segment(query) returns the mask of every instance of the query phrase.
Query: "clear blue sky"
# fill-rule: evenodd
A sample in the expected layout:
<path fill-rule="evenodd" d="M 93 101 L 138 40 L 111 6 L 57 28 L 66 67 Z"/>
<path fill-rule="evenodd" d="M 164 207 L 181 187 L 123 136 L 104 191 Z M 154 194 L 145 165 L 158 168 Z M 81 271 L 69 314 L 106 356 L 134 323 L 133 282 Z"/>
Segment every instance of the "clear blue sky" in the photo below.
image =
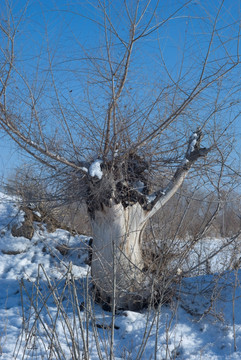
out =
<path fill-rule="evenodd" d="M 30 58 L 38 54 L 46 39 L 45 34 L 46 25 L 48 27 L 49 45 L 56 49 L 56 55 L 61 47 L 61 57 L 63 54 L 66 60 L 69 50 L 73 50 L 72 44 L 77 41 L 85 47 L 86 46 L 94 52 L 99 42 L 98 25 L 92 21 L 87 20 L 91 17 L 98 22 L 99 20 L 99 8 L 98 1 L 95 1 L 96 7 L 94 8 L 89 6 L 87 0 L 82 2 L 66 0 L 41 0 L 43 1 L 30 0 L 24 23 L 20 28 L 24 35 L 20 43 L 16 45 L 19 53 L 24 63 L 31 65 Z M 202 45 L 201 34 L 202 36 L 206 28 L 199 28 L 195 29 L 196 22 L 195 18 L 214 15 L 218 6 L 222 2 L 219 0 L 212 2 L 206 0 L 198 1 L 194 0 L 188 5 L 189 11 L 183 11 L 179 19 L 173 19 L 174 25 L 166 28 L 164 34 L 161 34 L 160 39 L 163 49 L 163 55 L 172 75 L 177 75 L 180 68 L 182 57 L 182 51 L 178 52 L 178 47 L 182 48 L 186 40 L 187 52 L 189 45 L 191 48 L 192 43 L 200 41 L 197 47 Z M 9 176 L 14 166 L 28 162 L 28 157 L 21 155 L 21 151 L 17 151 L 15 146 L 9 138 L 3 135 L 0 139 L 0 177 Z M 148 60 L 150 56 L 158 58 L 157 53 L 158 47 L 154 41 L 154 37 L 150 35 L 142 48 L 139 48 L 139 65 L 143 72 L 143 77 L 150 73 L 149 64 Z M 226 0 L 224 3 L 224 10 L 222 14 L 222 24 L 226 25 L 226 17 L 235 18 L 236 14 L 240 10 L 238 1 Z M 77 94 L 82 91 L 63 72 L 60 77 L 61 86 L 64 85 L 68 92 L 74 90 L 72 94 Z M 168 0 L 165 5 L 165 11 L 169 11 L 175 6 L 185 4 L 184 0 Z M 14 14 L 18 14 L 26 3 L 26 0 L 14 0 Z M 117 0 L 113 3 L 116 9 L 121 15 L 123 1 Z M 241 133 L 241 123 L 239 117 L 235 124 L 237 135 Z M 152 63 L 153 69 L 152 78 L 160 65 L 157 59 L 156 63 Z M 191 29 L 191 34 L 196 34 L 195 38 L 191 36 L 185 40 L 186 32 Z M 121 25 L 125 26 L 120 17 L 115 20 L 121 30 Z M 75 47 L 73 54 L 77 59 L 80 55 Z M 188 68 L 188 59 L 185 59 L 184 67 Z M 159 12 L 163 11 L 161 0 Z M 190 12 L 192 13 L 193 19 L 189 20 Z M 36 66 L 36 58 L 33 62 Z M 227 48 L 229 44 L 227 41 Z"/>

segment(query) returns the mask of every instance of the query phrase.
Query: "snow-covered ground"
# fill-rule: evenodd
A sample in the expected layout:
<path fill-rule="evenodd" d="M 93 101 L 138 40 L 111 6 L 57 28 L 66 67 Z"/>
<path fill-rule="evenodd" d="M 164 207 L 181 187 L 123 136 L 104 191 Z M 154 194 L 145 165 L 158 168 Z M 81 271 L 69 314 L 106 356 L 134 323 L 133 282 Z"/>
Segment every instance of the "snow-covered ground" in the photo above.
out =
<path fill-rule="evenodd" d="M 88 350 L 91 360 L 109 358 L 111 339 L 111 327 L 112 317 L 111 313 L 103 310 L 100 305 L 91 303 L 91 298 L 87 293 L 90 270 L 86 263 L 88 238 L 80 235 L 73 236 L 66 231 L 58 229 L 53 233 L 48 233 L 44 225 L 36 224 L 36 230 L 32 241 L 22 237 L 12 237 L 10 229 L 12 224 L 22 223 L 24 213 L 18 209 L 15 198 L 0 194 L 0 359 L 6 360 L 19 359 L 81 359 L 85 346 Z M 240 271 L 227 271 L 221 275 L 201 275 L 183 279 L 178 294 L 173 302 L 159 309 L 149 311 L 146 309 L 140 312 L 123 311 L 116 314 L 114 340 L 114 359 L 194 359 L 241 359 L 241 302 Z M 210 239 L 197 246 L 190 260 L 194 262 L 210 250 L 214 252 L 217 239 Z M 208 265 L 210 273 L 221 269 L 220 265 L 230 264 L 230 257 L 225 250 L 222 255 L 214 256 Z M 66 254 L 56 249 L 67 249 Z M 77 289 L 77 298 L 73 289 Z"/>

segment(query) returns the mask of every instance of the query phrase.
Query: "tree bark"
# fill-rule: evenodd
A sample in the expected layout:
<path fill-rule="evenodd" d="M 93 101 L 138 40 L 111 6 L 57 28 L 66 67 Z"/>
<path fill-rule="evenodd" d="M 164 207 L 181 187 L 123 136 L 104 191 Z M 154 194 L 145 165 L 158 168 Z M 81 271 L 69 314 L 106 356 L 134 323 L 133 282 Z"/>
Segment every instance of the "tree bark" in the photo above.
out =
<path fill-rule="evenodd" d="M 126 208 L 120 203 L 110 207 L 106 207 L 101 211 L 96 211 L 94 220 L 92 219 L 93 238 L 92 273 L 93 282 L 97 286 L 101 300 L 110 304 L 112 303 L 113 285 L 115 282 L 116 286 L 115 292 L 116 296 L 115 300 L 117 308 L 125 308 L 134 309 L 140 306 L 148 294 L 143 283 L 144 278 L 143 270 L 144 264 L 141 247 L 142 234 L 146 223 L 146 213 L 138 202 L 132 206 Z"/>

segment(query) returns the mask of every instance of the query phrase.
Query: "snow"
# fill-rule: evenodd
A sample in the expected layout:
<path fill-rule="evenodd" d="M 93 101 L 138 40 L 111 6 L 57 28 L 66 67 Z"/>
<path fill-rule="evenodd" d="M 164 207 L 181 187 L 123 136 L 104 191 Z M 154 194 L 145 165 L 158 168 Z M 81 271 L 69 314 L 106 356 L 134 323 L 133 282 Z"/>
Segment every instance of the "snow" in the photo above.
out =
<path fill-rule="evenodd" d="M 148 204 L 154 201 L 156 198 L 158 194 L 155 192 L 151 194 L 146 196 L 147 202 Z M 157 192 L 160 194 L 164 195 L 166 194 L 166 190 L 164 188 L 164 190 Z"/>
<path fill-rule="evenodd" d="M 97 177 L 101 180 L 103 175 L 103 173 L 101 169 L 101 164 L 104 162 L 101 160 L 97 160 L 99 159 L 96 160 L 90 165 L 89 170 L 89 175 L 92 177 L 96 176 Z"/>
<path fill-rule="evenodd" d="M 187 160 L 186 158 L 187 157 L 185 157 L 182 162 L 181 165 L 184 166 L 188 164 L 189 162 L 188 158 Z M 190 153 L 189 154 L 190 156 Z"/>
<path fill-rule="evenodd" d="M 188 155 L 189 155 L 195 150 L 195 146 L 197 142 L 198 135 L 197 133 L 193 133 L 190 138 L 189 146 L 188 151 Z"/>
<path fill-rule="evenodd" d="M 83 303 L 87 307 L 87 311 L 81 311 L 82 324 L 86 335 L 91 360 L 99 359 L 96 343 L 98 340 L 103 359 L 109 358 L 111 313 L 103 310 L 100 305 L 87 303 L 86 285 L 90 278 L 90 269 L 86 262 L 89 237 L 78 235 L 73 235 L 64 230 L 58 229 L 53 233 L 48 233 L 44 225 L 35 223 L 35 234 L 31 241 L 22 237 L 12 237 L 10 229 L 12 224 L 21 224 L 24 217 L 17 204 L 17 199 L 0 193 L 0 359 L 6 360 L 19 359 L 37 359 L 58 358 L 49 356 L 51 347 L 43 325 L 47 325 L 50 332 L 53 324 L 59 340 L 58 345 L 62 352 L 62 359 L 73 359 L 70 337 L 67 326 L 60 315 L 61 311 L 65 312 L 73 329 L 80 354 L 79 358 L 82 358 L 83 345 L 79 324 L 75 325 L 73 309 L 73 296 L 70 279 L 66 282 L 66 273 L 71 265 L 78 292 L 79 305 Z M 120 311 L 116 313 L 114 347 L 115 359 L 154 359 L 155 348 L 157 352 L 156 359 L 180 359 L 196 360 L 200 359 L 219 360 L 241 359 L 241 271 L 224 270 L 224 266 L 230 263 L 235 248 L 237 260 L 240 256 L 236 243 L 223 248 L 223 252 L 210 260 L 209 269 L 211 275 L 206 275 L 204 266 L 188 278 L 184 278 L 178 285 L 179 290 L 171 304 L 163 305 L 161 309 L 143 310 L 139 312 L 129 311 Z M 209 252 L 214 252 L 217 247 L 227 244 L 227 240 L 214 238 L 204 240 L 194 248 L 188 259 L 188 263 L 180 270 L 184 271 L 201 259 Z M 46 272 L 49 280 L 56 288 L 59 296 L 56 300 L 49 291 L 49 284 L 44 273 L 43 268 Z M 69 250 L 67 255 L 62 255 L 56 248 L 61 246 L 67 246 Z M 56 302 L 62 296 L 62 309 L 57 309 Z M 39 310 L 37 323 L 34 308 Z M 41 293 L 36 302 L 37 288 Z M 92 305 L 92 313 L 88 310 Z"/>
<path fill-rule="evenodd" d="M 81 167 L 80 169 L 85 172 L 88 173 L 88 169 L 85 167 Z"/>

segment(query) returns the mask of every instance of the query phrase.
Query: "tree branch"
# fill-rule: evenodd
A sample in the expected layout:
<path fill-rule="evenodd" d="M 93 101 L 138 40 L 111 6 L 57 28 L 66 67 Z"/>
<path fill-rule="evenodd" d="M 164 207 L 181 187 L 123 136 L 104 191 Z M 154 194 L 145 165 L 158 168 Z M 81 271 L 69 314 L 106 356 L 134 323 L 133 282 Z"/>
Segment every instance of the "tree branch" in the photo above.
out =
<path fill-rule="evenodd" d="M 9 115 L 3 105 L 0 102 L 0 125 L 4 130 L 18 145 L 32 156 L 46 165 L 52 168 L 56 168 L 49 162 L 51 161 L 46 161 L 41 158 L 41 154 L 48 159 L 51 159 L 58 163 L 61 163 L 65 165 L 76 169 L 85 173 L 88 171 L 85 168 L 80 166 L 73 162 L 49 150 L 32 140 L 27 136 L 22 133 L 12 122 Z"/>
<path fill-rule="evenodd" d="M 168 200 L 175 194 L 182 184 L 193 164 L 201 157 L 205 157 L 212 148 L 201 148 L 200 144 L 202 137 L 202 133 L 200 128 L 193 132 L 189 139 L 188 147 L 184 159 L 177 169 L 175 173 L 170 181 L 164 190 L 160 190 L 148 197 L 153 200 L 146 205 L 147 214 L 146 219 L 151 218 L 161 207 L 165 205 Z"/>

